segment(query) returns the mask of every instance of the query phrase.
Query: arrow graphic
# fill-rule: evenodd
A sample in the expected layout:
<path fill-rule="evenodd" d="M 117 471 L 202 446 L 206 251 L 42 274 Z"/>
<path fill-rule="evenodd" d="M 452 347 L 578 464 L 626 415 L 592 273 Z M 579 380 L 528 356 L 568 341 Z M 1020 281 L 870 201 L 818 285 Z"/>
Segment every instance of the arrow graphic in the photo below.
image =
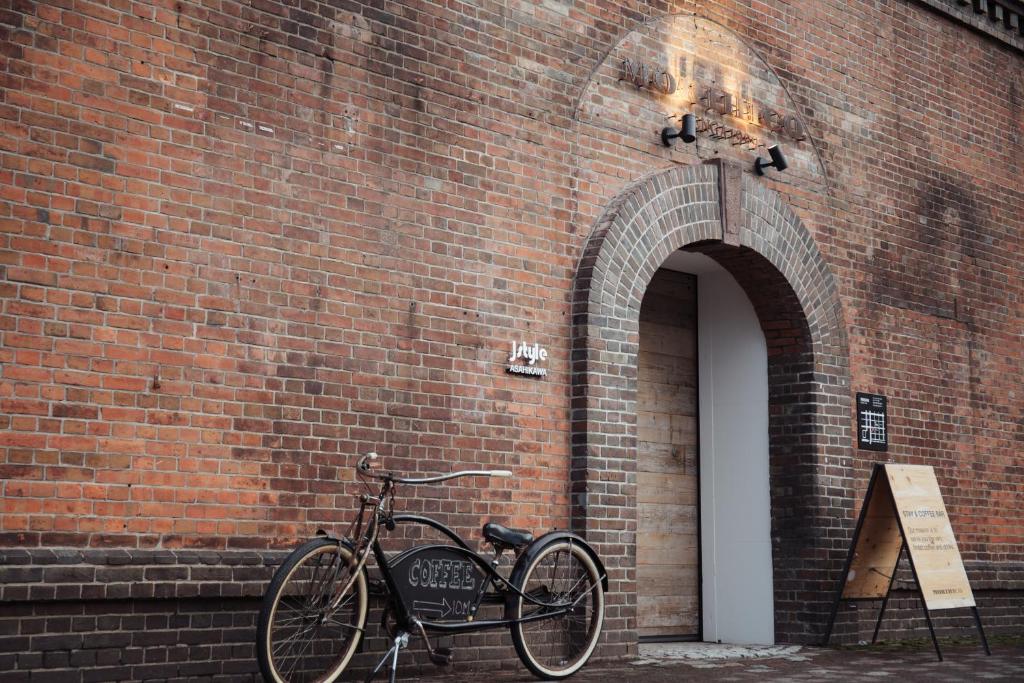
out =
<path fill-rule="evenodd" d="M 448 602 L 446 598 L 442 598 L 442 603 L 414 600 L 414 610 L 425 612 L 431 612 L 439 614 L 440 618 L 445 618 L 452 613 L 452 605 Z"/>

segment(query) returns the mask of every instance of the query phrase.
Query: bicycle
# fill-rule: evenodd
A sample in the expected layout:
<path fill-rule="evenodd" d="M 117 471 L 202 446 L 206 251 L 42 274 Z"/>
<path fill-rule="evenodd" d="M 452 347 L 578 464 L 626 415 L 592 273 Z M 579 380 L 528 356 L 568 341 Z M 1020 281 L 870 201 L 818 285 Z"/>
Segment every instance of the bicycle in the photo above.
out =
<path fill-rule="evenodd" d="M 431 661 L 441 666 L 452 662 L 452 648 L 431 646 L 430 634 L 453 634 L 508 627 L 518 657 L 535 676 L 549 680 L 566 678 L 582 668 L 594 651 L 601 633 L 608 580 L 604 567 L 595 550 L 580 537 L 568 531 L 552 531 L 535 539 L 531 533 L 487 522 L 482 533 L 495 552 L 491 560 L 476 552 L 453 530 L 430 517 L 393 512 L 397 484 L 430 484 L 467 476 L 512 477 L 508 470 L 471 470 L 418 479 L 400 477 L 392 472 L 374 470 L 370 463 L 378 457 L 373 452 L 359 459 L 355 470 L 369 489 L 369 478 L 380 480 L 379 491 L 361 494 L 358 513 L 343 538 L 321 534 L 295 549 L 275 572 L 262 602 L 257 629 L 257 650 L 260 668 L 265 680 L 280 683 L 335 681 L 346 669 L 361 644 L 365 629 L 371 587 L 384 598 L 383 624 L 392 645 L 365 679 L 369 683 L 387 665 L 390 683 L 396 679 L 399 653 L 408 646 L 411 635 L 423 638 Z M 400 523 L 427 526 L 445 537 L 446 543 L 416 545 L 389 558 L 380 545 L 380 531 L 394 531 Z M 503 618 L 477 620 L 477 613 L 483 605 L 503 606 Z M 511 549 L 517 557 L 507 578 L 498 572 L 500 557 Z M 381 578 L 371 581 L 366 566 L 372 554 Z"/>

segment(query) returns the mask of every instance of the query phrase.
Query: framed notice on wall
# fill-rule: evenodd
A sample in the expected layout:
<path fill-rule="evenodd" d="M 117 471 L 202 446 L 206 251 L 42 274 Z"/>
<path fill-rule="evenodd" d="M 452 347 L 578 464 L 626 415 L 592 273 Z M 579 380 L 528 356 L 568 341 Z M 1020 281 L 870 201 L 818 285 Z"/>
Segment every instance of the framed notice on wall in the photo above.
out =
<path fill-rule="evenodd" d="M 933 468 L 929 466 L 876 463 L 874 467 L 845 567 L 841 576 L 825 640 L 827 645 L 840 601 L 883 600 L 872 642 L 876 640 L 901 557 L 905 550 L 938 657 L 942 659 L 930 617 L 931 611 L 961 608 L 972 609 L 985 651 L 990 654 L 974 598 Z"/>
<path fill-rule="evenodd" d="M 856 397 L 858 448 L 883 452 L 888 450 L 888 435 L 887 400 L 885 396 L 858 392 Z"/>

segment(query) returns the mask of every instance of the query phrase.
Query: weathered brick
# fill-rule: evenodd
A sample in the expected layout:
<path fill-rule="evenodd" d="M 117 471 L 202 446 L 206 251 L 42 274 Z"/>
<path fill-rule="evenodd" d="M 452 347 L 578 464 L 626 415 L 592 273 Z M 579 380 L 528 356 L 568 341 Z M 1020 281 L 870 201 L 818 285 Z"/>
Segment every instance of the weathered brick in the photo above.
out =
<path fill-rule="evenodd" d="M 954 3 L 834 3 L 581 0 L 509 7 L 498 17 L 464 3 L 353 3 L 197 2 L 154 6 L 83 0 L 70 12 L 42 3 L 15 3 L 2 17 L 19 37 L 5 42 L 0 229 L 0 480 L 0 546 L 119 551 L 88 557 L 80 552 L 2 556 L 0 599 L 29 611 L 58 601 L 134 605 L 256 595 L 270 572 L 231 571 L 245 550 L 261 570 L 281 562 L 271 551 L 348 520 L 358 491 L 350 470 L 356 456 L 377 447 L 389 468 L 426 472 L 464 466 L 507 466 L 521 476 L 483 488 L 459 485 L 407 493 L 402 507 L 434 515 L 474 539 L 482 516 L 536 529 L 573 526 L 597 545 L 613 573 L 605 649 L 631 653 L 635 597 L 635 314 L 647 280 L 673 249 L 688 245 L 722 264 L 745 289 L 763 324 L 769 357 L 773 558 L 777 638 L 804 642 L 818 637 L 873 457 L 854 449 L 852 393 L 869 389 L 891 397 L 891 458 L 935 465 L 972 576 L 1010 631 L 1020 608 L 1018 568 L 1024 558 L 1024 512 L 1015 502 L 1021 487 L 1021 194 L 1019 190 L 1021 36 Z M 738 47 L 730 53 L 706 40 L 706 67 L 778 78 L 809 139 L 784 143 L 792 167 L 753 179 L 755 151 L 701 134 L 698 144 L 663 148 L 656 132 L 687 104 L 619 80 L 623 56 L 665 65 L 675 24 L 719 30 Z M 135 665 L 168 664 L 171 635 L 97 662 L 87 676 L 187 675 Z M 508 339 L 538 340 L 551 353 L 545 380 L 505 375 Z M 192 628 L 187 642 L 217 642 L 249 628 L 232 617 Z M 244 678 L 253 664 L 229 646 L 202 654 L 231 661 L 216 674 Z M 743 182 L 720 184 L 712 158 L 739 164 Z M 96 630 L 135 630 L 146 620 L 120 616 Z M 771 120 L 745 126 L 768 141 Z M 864 620 L 851 610 L 847 636 Z M 170 549 L 213 550 L 185 558 Z M 509 657 L 495 646 L 483 658 Z"/>

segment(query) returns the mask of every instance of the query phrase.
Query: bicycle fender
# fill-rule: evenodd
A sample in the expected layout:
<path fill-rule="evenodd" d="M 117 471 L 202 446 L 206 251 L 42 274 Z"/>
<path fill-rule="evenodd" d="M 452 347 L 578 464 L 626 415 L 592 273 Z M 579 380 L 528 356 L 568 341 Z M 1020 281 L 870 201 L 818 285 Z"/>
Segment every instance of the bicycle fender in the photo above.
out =
<path fill-rule="evenodd" d="M 541 550 L 552 542 L 565 539 L 569 539 L 574 544 L 581 546 L 587 553 L 595 565 L 602 578 L 602 587 L 604 591 L 608 592 L 608 583 L 607 572 L 596 551 L 580 536 L 572 532 L 564 530 L 555 530 L 541 536 L 528 545 L 518 558 L 509 577 L 511 585 L 518 586 L 526 569 Z"/>

